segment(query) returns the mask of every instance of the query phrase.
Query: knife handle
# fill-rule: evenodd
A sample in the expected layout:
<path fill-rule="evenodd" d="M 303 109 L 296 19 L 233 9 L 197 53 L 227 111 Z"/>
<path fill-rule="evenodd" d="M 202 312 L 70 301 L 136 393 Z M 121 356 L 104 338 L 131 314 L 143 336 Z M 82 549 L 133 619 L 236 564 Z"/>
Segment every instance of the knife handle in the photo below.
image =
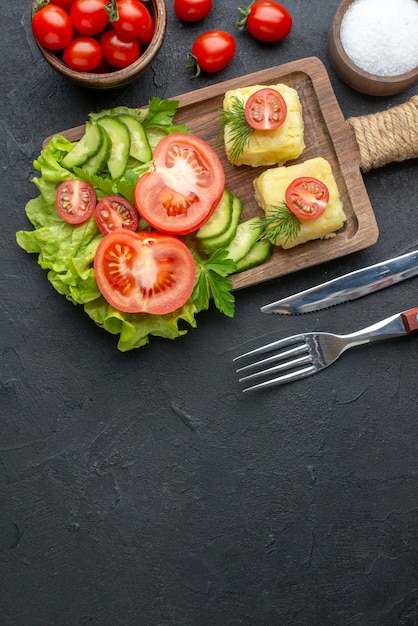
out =
<path fill-rule="evenodd" d="M 414 95 L 408 102 L 395 106 L 390 109 L 373 114 L 356 117 L 348 118 L 347 121 L 353 129 L 360 153 L 360 166 L 363 172 L 383 166 L 389 163 L 418 157 L 418 95 Z"/>
<path fill-rule="evenodd" d="M 401 313 L 401 319 L 407 334 L 413 333 L 418 331 L 418 307 L 414 308 Z"/>

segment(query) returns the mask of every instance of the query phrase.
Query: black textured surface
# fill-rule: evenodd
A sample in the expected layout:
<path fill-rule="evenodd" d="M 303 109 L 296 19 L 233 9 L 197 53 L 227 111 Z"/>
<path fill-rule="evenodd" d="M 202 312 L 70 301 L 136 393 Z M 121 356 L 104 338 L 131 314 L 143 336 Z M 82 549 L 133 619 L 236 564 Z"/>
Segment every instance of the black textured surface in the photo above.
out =
<path fill-rule="evenodd" d="M 30 35 L 30 0 L 3 3 L 1 26 L 2 87 L 0 93 L 1 131 L 0 460 L 0 623 L 5 626 L 205 626 L 411 626 L 418 623 L 418 515 L 417 336 L 348 351 L 337 364 L 309 380 L 244 398 L 233 370 L 232 357 L 262 340 L 306 330 L 349 332 L 418 303 L 416 278 L 360 300 L 318 313 L 295 317 L 262 316 L 259 306 L 345 272 L 417 248 L 418 177 L 416 160 L 389 166 L 363 176 L 381 229 L 378 243 L 363 252 L 236 293 L 236 316 L 231 320 L 211 310 L 198 316 L 198 328 L 175 342 L 152 340 L 150 346 L 125 354 L 117 353 L 114 338 L 93 325 L 80 308 L 75 308 L 53 290 L 33 256 L 27 255 L 15 244 L 15 231 L 28 226 L 23 206 L 35 193 L 32 164 L 46 135 L 83 123 L 90 111 L 120 104 L 145 105 L 151 96 L 168 97 L 222 80 L 308 56 L 317 56 L 325 63 L 345 118 L 375 112 L 407 100 L 417 88 L 395 97 L 380 99 L 360 95 L 344 85 L 330 69 L 326 49 L 326 32 L 338 0 L 286 0 L 294 19 L 293 32 L 283 43 L 266 47 L 237 32 L 238 51 L 232 64 L 220 74 L 193 81 L 183 63 L 196 34 L 216 26 L 233 32 L 240 1 L 215 0 L 211 16 L 203 23 L 185 26 L 175 18 L 170 1 L 167 39 L 155 63 L 138 82 L 116 93 L 89 93 L 59 78 L 41 58 Z"/>

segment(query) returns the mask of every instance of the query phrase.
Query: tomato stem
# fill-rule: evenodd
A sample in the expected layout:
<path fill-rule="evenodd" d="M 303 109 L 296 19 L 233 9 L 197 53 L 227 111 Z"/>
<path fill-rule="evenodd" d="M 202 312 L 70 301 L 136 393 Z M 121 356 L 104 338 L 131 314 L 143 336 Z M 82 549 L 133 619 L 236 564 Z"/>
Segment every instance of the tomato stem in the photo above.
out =
<path fill-rule="evenodd" d="M 236 27 L 240 30 L 244 30 L 246 26 L 248 18 L 251 12 L 251 8 L 255 1 L 256 0 L 253 0 L 248 7 L 240 7 L 237 9 L 239 14 L 243 17 L 242 18 L 236 22 Z"/>
<path fill-rule="evenodd" d="M 112 24 L 113 21 L 117 21 L 119 19 L 119 15 L 117 5 L 117 0 L 109 0 L 105 6 L 104 4 L 104 7 L 109 16 L 109 20 Z"/>
<path fill-rule="evenodd" d="M 201 73 L 201 69 L 196 56 L 194 55 L 190 52 L 188 52 L 187 57 L 188 61 L 186 65 L 186 68 L 191 68 L 195 70 L 195 74 L 190 78 L 195 78 L 199 77 Z"/>

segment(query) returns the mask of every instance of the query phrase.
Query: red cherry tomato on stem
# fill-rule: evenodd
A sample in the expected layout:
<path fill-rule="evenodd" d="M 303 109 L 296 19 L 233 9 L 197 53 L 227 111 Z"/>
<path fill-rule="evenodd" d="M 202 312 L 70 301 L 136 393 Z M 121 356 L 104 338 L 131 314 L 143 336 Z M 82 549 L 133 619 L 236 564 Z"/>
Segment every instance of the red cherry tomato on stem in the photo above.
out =
<path fill-rule="evenodd" d="M 77 71 L 83 71 L 88 72 L 97 68 L 101 63 L 103 55 L 101 46 L 97 40 L 91 37 L 77 37 L 70 42 L 63 52 L 63 61 L 71 68 Z"/>
<path fill-rule="evenodd" d="M 140 46 L 137 40 L 138 39 L 121 37 L 113 28 L 103 33 L 100 39 L 100 43 L 105 61 L 114 67 L 121 69 L 130 65 L 139 58 L 140 50 Z"/>
<path fill-rule="evenodd" d="M 242 30 L 246 27 L 249 33 L 255 38 L 263 42 L 271 43 L 283 40 L 290 32 L 292 27 L 292 17 L 288 10 L 282 5 L 271 0 L 260 0 L 250 4 L 248 8 L 241 7 L 237 10 L 244 17 L 237 22 L 237 27 Z"/>
<path fill-rule="evenodd" d="M 32 22 L 32 29 L 34 36 L 39 44 L 50 50 L 60 50 L 65 48 L 71 40 L 73 36 L 74 29 L 68 13 L 58 6 L 50 4 L 42 8 L 33 15 Z"/>
<path fill-rule="evenodd" d="M 106 11 L 107 0 L 75 0 L 70 9 L 70 16 L 73 23 L 74 27 L 79 34 L 89 36 L 96 35 L 102 32 L 109 24 L 109 16 L 107 10 Z"/>
<path fill-rule="evenodd" d="M 227 32 L 220 30 L 213 30 L 204 33 L 197 38 L 194 43 L 191 51 L 189 67 L 195 66 L 196 70 L 195 77 L 199 76 L 201 70 L 210 73 L 215 73 L 225 68 L 233 59 L 236 49 L 236 44 L 233 36 Z"/>
<path fill-rule="evenodd" d="M 86 182 L 78 179 L 73 179 L 62 182 L 57 189 L 55 202 L 57 211 L 62 219 L 71 224 L 79 224 L 90 218 L 94 211 L 96 204 L 96 196 L 93 186 Z"/>
<path fill-rule="evenodd" d="M 174 9 L 175 13 L 179 19 L 188 22 L 193 22 L 202 20 L 209 14 L 212 8 L 212 0 L 174 0 Z"/>
<path fill-rule="evenodd" d="M 151 40 L 153 36 L 155 29 L 155 23 L 153 18 L 150 14 L 150 21 L 148 29 L 141 34 L 141 35 L 137 37 L 138 42 L 143 45 L 148 44 Z"/>
<path fill-rule="evenodd" d="M 112 25 L 116 32 L 120 35 L 127 38 L 136 38 L 140 37 L 150 29 L 151 20 L 151 16 L 146 6 L 139 0 L 117 0 L 116 6 L 117 6 L 118 19 L 112 20 Z"/>
<path fill-rule="evenodd" d="M 128 200 L 123 197 L 115 195 L 110 195 L 102 198 L 97 204 L 95 210 L 95 218 L 100 231 L 105 234 L 119 230 L 127 230 L 136 231 L 138 225 L 139 217 L 137 211 Z"/>
<path fill-rule="evenodd" d="M 287 108 L 285 100 L 279 92 L 270 88 L 262 88 L 251 95 L 248 99 L 245 106 L 245 117 L 250 126 L 257 130 L 273 130 L 279 128 L 283 123 L 287 114 Z"/>
<path fill-rule="evenodd" d="M 219 202 L 224 190 L 225 177 L 222 165 L 216 154 L 208 144 L 196 136 L 182 133 L 174 133 L 160 140 L 154 151 L 153 163 L 149 171 L 137 181 L 134 193 L 135 204 L 141 216 L 156 230 L 173 234 L 184 235 L 196 230 L 208 219 Z"/>
<path fill-rule="evenodd" d="M 326 185 L 321 181 L 315 178 L 307 177 L 301 177 L 292 181 L 285 193 L 285 201 L 288 207 L 299 219 L 310 220 L 320 217 L 324 212 L 329 199 L 329 191 Z"/>
<path fill-rule="evenodd" d="M 109 304 L 120 311 L 132 313 L 148 313 L 160 315 L 171 313 L 182 306 L 192 294 L 196 277 L 196 268 L 192 254 L 185 244 L 176 237 L 157 232 L 134 232 L 118 230 L 105 236 L 99 244 L 95 255 L 94 264 L 95 279 L 102 294 Z"/>

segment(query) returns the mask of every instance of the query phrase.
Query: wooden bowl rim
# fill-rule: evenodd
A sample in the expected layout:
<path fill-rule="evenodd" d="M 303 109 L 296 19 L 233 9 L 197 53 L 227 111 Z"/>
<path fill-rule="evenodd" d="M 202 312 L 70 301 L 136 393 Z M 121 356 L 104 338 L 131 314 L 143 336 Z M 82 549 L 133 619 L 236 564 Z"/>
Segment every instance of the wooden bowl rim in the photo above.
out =
<path fill-rule="evenodd" d="M 364 70 L 354 63 L 345 51 L 341 41 L 341 24 L 345 14 L 348 9 L 356 0 L 342 0 L 338 6 L 331 22 L 328 35 L 330 39 L 333 43 L 342 63 L 343 63 L 350 69 L 353 74 L 357 74 L 361 78 L 377 85 L 395 85 L 414 82 L 414 79 L 418 80 L 418 66 L 402 74 L 387 76 L 374 74 Z"/>
<path fill-rule="evenodd" d="M 35 40 L 36 44 L 45 60 L 59 73 L 81 85 L 94 87 L 99 86 L 104 87 L 108 86 L 113 87 L 122 86 L 144 71 L 149 64 L 159 51 L 164 40 L 167 24 L 167 13 L 165 0 L 149 0 L 149 4 L 155 10 L 152 12 L 155 25 L 152 39 L 147 45 L 144 51 L 136 61 L 127 67 L 109 72 L 99 73 L 78 71 L 74 70 L 68 66 L 51 50 L 46 49 Z"/>

